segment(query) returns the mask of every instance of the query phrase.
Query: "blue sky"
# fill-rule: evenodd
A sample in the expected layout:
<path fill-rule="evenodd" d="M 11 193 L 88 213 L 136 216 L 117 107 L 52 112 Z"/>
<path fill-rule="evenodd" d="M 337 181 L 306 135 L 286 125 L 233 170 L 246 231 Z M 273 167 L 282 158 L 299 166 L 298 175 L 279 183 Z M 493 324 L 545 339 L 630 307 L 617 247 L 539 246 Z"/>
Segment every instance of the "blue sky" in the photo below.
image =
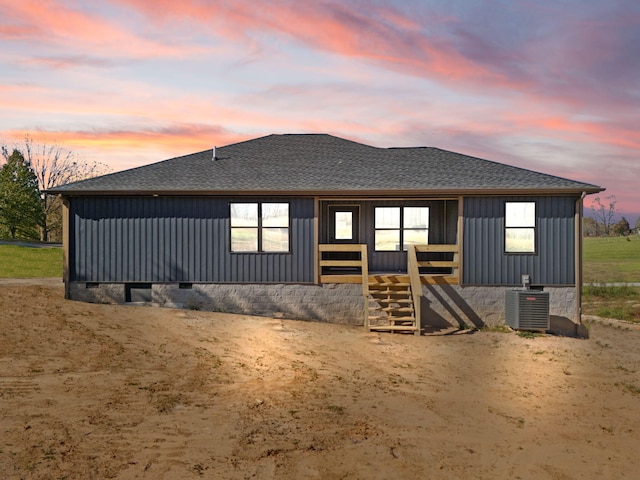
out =
<path fill-rule="evenodd" d="M 617 208 L 633 222 L 640 211 L 637 183 L 640 176 L 640 1 L 545 1 L 278 1 L 120 0 L 91 2 L 59 0 L 0 0 L 0 142 L 12 145 L 29 135 L 37 142 L 58 143 L 84 159 L 101 161 L 115 171 L 271 133 L 328 133 L 378 146 L 433 146 L 600 185 L 618 198 Z"/>

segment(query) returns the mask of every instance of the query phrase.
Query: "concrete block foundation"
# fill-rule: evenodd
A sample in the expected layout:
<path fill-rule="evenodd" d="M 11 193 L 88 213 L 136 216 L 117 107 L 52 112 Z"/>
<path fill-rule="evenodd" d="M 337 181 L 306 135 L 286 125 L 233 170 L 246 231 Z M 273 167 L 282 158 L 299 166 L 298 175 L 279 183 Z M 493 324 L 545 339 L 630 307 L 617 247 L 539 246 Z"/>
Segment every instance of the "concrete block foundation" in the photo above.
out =
<path fill-rule="evenodd" d="M 96 283 L 72 282 L 69 289 L 70 299 L 94 303 L 110 303 L 114 304 L 139 303 L 139 299 L 145 299 L 144 303 L 164 307 L 233 313 L 357 325 L 364 325 L 364 303 L 361 286 L 357 284 L 327 284 L 319 285 L 297 284 L 194 284 L 182 283 L 148 284 Z M 423 285 L 422 310 L 422 326 L 427 328 L 474 327 L 505 325 L 505 291 L 510 287 L 442 285 Z M 564 322 L 573 325 L 579 323 L 576 311 L 577 296 L 575 286 L 562 287 L 544 287 L 550 298 L 550 315 L 553 323 Z"/>
<path fill-rule="evenodd" d="M 186 284 L 150 284 L 150 304 L 164 307 L 254 315 L 293 319 L 322 321 L 334 323 L 362 325 L 364 321 L 364 302 L 361 285 L 345 284 L 306 285 L 302 284 Z M 70 289 L 70 299 L 94 303 L 111 303 L 118 304 L 127 303 L 127 288 L 136 284 L 127 284 L 103 283 L 97 284 L 73 282 Z M 136 294 L 140 292 L 140 288 L 135 288 Z"/>

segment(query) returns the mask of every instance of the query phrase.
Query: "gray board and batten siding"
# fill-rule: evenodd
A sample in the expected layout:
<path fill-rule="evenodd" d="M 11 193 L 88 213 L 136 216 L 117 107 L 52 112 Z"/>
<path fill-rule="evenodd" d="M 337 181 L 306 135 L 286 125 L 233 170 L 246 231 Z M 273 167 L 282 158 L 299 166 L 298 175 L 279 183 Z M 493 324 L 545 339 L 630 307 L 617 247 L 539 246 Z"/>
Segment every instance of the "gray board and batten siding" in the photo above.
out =
<path fill-rule="evenodd" d="M 70 281 L 75 282 L 140 282 L 151 283 L 182 282 L 221 283 L 226 282 L 249 283 L 314 283 L 314 200 L 310 198 L 243 198 L 242 201 L 286 201 L 290 207 L 290 253 L 231 253 L 230 246 L 229 203 L 239 198 L 193 197 L 124 197 L 74 197 L 70 203 Z"/>
<path fill-rule="evenodd" d="M 510 196 L 508 197 L 466 197 L 464 201 L 464 262 L 462 283 L 466 285 L 521 285 L 521 275 L 526 274 L 530 275 L 532 283 L 544 285 L 575 285 L 575 217 L 576 203 L 581 197 L 561 196 Z M 536 252 L 532 254 L 507 254 L 504 250 L 504 227 L 505 205 L 506 201 L 515 202 L 536 202 Z"/>
<path fill-rule="evenodd" d="M 182 282 L 207 283 L 315 283 L 315 261 L 314 200 L 310 198 L 243 198 L 244 201 L 287 201 L 290 206 L 290 251 L 286 253 L 230 253 L 229 203 L 239 198 L 195 197 L 74 197 L 71 203 L 70 220 L 70 282 L 142 282 L 153 283 Z M 576 198 L 569 196 L 539 197 L 484 197 L 465 197 L 463 201 L 464 227 L 462 285 L 519 285 L 523 274 L 529 274 L 533 283 L 547 285 L 575 285 L 574 219 Z M 504 249 L 504 206 L 506 201 L 533 201 L 536 205 L 536 252 L 532 254 L 505 254 Z M 371 271 L 406 271 L 406 252 L 375 252 L 373 242 L 373 207 L 404 204 L 397 200 L 349 202 L 361 206 L 361 241 L 369 245 Z M 430 206 L 430 243 L 457 243 L 457 202 L 449 200 L 409 201 L 409 204 Z M 324 212 L 329 205 L 345 202 L 321 202 L 321 217 L 327 218 Z M 322 225 L 320 243 L 325 242 L 326 230 Z"/>
<path fill-rule="evenodd" d="M 192 197 L 137 197 L 123 196 L 119 197 L 73 197 L 71 204 L 70 280 L 77 282 L 159 283 L 176 282 L 215 283 L 315 283 L 314 198 Z M 239 201 L 282 201 L 290 204 L 290 251 L 286 253 L 231 253 L 230 248 L 229 203 Z M 428 206 L 430 211 L 429 235 L 431 243 L 456 243 L 457 229 L 457 200 L 387 200 L 321 202 L 321 219 L 327 219 L 326 210 L 331 205 L 359 205 L 361 242 L 368 245 L 370 268 L 375 271 L 395 272 L 406 271 L 407 261 L 406 252 L 376 252 L 374 244 L 374 209 L 378 206 Z M 326 222 L 321 221 L 321 243 L 326 242 Z"/>

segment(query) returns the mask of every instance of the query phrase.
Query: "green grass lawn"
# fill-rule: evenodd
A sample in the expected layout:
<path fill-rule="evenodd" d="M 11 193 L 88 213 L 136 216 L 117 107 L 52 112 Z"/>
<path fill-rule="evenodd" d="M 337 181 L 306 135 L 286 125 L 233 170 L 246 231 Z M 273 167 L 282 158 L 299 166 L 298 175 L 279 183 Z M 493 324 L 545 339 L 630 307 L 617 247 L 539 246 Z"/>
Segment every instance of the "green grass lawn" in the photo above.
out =
<path fill-rule="evenodd" d="M 12 245 L 0 245 L 0 278 L 18 278 L 41 277 L 62 277 L 62 248 L 58 247 L 52 247 L 40 248 Z"/>
<path fill-rule="evenodd" d="M 627 237 L 584 238 L 584 283 L 640 283 L 640 236 L 635 235 Z"/>
<path fill-rule="evenodd" d="M 619 283 L 623 284 L 640 283 L 640 236 L 624 237 L 584 238 L 584 283 L 588 284 L 583 288 L 583 313 L 609 318 L 615 318 L 629 321 L 640 322 L 640 288 L 625 285 L 619 286 L 605 286 L 606 283 Z"/>

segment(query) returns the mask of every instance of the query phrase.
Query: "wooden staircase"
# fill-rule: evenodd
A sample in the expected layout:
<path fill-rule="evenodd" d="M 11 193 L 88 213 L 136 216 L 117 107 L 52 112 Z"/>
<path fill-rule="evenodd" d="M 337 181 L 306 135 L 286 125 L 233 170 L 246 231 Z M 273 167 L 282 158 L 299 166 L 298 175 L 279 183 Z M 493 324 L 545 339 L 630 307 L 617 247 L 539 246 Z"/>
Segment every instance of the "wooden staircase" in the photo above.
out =
<path fill-rule="evenodd" d="M 387 275 L 381 276 L 373 275 L 368 277 L 368 328 L 372 331 L 409 332 L 419 334 L 420 327 L 416 320 L 417 316 L 409 276 L 405 275 Z"/>
<path fill-rule="evenodd" d="M 408 245 L 407 252 L 407 274 L 399 274 L 368 275 L 367 244 L 320 244 L 318 250 L 319 254 L 318 265 L 320 272 L 319 283 L 361 283 L 364 303 L 364 324 L 367 331 L 412 332 L 416 335 L 421 335 L 421 301 L 423 284 L 444 284 L 455 285 L 459 284 L 459 262 L 460 246 L 456 244 Z M 324 268 L 355 269 L 355 273 L 339 275 L 323 272 Z M 433 253 L 440 257 L 450 254 L 451 259 L 429 258 Z M 346 258 L 335 258 L 335 254 L 346 253 L 353 254 Z M 324 258 L 330 254 L 334 258 Z M 443 268 L 451 271 L 443 273 Z"/>

